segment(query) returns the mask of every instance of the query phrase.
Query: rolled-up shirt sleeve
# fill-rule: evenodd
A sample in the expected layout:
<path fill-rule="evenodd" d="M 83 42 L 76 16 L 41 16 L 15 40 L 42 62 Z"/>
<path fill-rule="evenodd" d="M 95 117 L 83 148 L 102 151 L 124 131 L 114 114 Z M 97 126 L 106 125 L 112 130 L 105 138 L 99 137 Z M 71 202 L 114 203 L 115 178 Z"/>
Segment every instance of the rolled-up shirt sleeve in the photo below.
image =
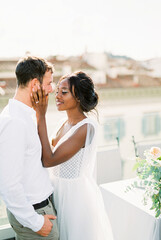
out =
<path fill-rule="evenodd" d="M 44 217 L 36 213 L 31 203 L 27 200 L 23 186 L 22 181 L 23 172 L 25 165 L 25 160 L 26 138 L 26 132 L 27 130 L 24 122 L 20 120 L 16 119 L 11 119 L 1 122 L 0 121 L 1 126 L 0 127 L 0 194 L 10 212 L 13 214 L 20 224 L 31 229 L 36 232 L 40 230 L 44 223 Z"/>

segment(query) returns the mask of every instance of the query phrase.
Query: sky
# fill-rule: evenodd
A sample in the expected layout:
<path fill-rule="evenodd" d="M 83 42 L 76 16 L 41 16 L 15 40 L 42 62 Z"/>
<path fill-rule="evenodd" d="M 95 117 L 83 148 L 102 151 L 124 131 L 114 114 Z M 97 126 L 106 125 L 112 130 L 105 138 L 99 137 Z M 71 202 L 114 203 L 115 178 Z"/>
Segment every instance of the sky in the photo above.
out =
<path fill-rule="evenodd" d="M 76 55 L 81 54 L 85 51 L 92 52 L 110 52 L 117 55 L 126 55 L 137 60 L 144 60 L 157 57 L 161 57 L 161 0 L 70 0 L 4 0 L 0 0 L 0 58 L 21 57 L 28 51 L 32 54 L 44 57 L 52 55 Z"/>

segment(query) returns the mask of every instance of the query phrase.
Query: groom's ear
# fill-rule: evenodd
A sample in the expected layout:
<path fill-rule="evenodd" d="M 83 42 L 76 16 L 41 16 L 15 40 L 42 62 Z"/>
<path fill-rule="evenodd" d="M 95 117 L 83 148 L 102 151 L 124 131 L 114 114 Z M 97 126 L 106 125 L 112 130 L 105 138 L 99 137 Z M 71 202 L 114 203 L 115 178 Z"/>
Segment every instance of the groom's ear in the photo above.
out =
<path fill-rule="evenodd" d="M 30 81 L 31 89 L 36 88 L 37 88 L 39 84 L 40 87 L 40 83 L 37 78 L 35 78 Z"/>

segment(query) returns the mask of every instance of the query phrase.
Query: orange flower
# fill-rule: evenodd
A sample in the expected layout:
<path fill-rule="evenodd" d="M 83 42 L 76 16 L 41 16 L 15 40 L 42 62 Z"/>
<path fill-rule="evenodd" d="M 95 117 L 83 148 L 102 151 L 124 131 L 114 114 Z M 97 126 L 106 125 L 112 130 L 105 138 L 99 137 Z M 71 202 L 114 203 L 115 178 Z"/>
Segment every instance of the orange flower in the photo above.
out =
<path fill-rule="evenodd" d="M 158 147 L 152 147 L 150 150 L 150 152 L 156 160 L 158 158 L 161 157 L 161 149 Z"/>

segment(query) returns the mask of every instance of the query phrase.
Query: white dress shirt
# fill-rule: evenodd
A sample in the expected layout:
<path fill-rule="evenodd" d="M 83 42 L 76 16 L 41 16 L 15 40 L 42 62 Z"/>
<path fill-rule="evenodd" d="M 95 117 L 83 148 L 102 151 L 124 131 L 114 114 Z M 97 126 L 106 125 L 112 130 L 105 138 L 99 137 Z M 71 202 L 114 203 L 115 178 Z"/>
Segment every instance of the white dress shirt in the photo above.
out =
<path fill-rule="evenodd" d="M 41 160 L 41 145 L 37 130 L 36 119 L 36 115 L 34 110 L 21 102 L 11 98 L 8 105 L 4 109 L 0 115 L 0 194 L 6 205 L 9 210 L 23 226 L 31 229 L 36 232 L 40 230 L 44 223 L 44 216 L 37 214 L 32 205 L 43 201 L 54 191 L 50 181 L 47 169 L 43 168 Z"/>

